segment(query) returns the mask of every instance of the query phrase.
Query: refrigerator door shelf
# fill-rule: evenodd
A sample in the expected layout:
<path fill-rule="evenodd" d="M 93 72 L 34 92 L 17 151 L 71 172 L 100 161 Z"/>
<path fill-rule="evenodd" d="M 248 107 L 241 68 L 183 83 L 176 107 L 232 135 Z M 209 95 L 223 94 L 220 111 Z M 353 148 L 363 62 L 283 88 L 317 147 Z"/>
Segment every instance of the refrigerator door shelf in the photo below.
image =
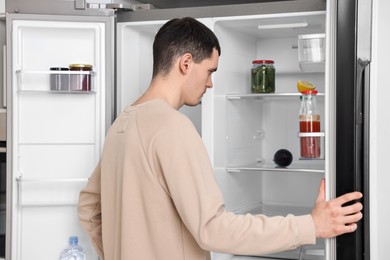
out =
<path fill-rule="evenodd" d="M 94 82 L 96 75 L 96 71 L 29 71 L 17 70 L 16 73 L 17 77 L 18 91 L 19 93 L 34 92 L 62 93 L 70 93 L 81 94 L 96 93 L 94 86 Z M 55 75 L 59 75 L 67 77 L 66 87 L 60 90 L 52 89 L 50 85 L 51 78 L 50 77 Z M 89 86 L 84 91 L 78 86 L 76 90 L 72 85 L 83 84 L 83 80 L 87 79 L 88 76 Z"/>

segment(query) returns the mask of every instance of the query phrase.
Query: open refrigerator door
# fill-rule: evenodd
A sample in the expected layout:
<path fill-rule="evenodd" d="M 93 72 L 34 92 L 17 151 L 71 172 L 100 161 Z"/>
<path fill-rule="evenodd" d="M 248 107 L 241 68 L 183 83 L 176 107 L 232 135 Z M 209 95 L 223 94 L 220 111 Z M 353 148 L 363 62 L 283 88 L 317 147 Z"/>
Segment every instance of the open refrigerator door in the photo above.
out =
<path fill-rule="evenodd" d="M 112 17 L 71 17 L 13 14 L 6 19 L 9 27 L 10 65 L 11 86 L 10 91 L 9 114 L 12 118 L 10 147 L 9 151 L 12 155 L 12 162 L 9 176 L 12 176 L 12 186 L 9 192 L 12 202 L 10 206 L 12 221 L 10 240 L 12 245 L 9 254 L 12 259 L 56 259 L 67 244 L 68 237 L 78 235 L 80 243 L 86 251 L 89 259 L 98 259 L 86 235 L 82 230 L 78 220 L 77 205 L 79 191 L 84 187 L 95 166 L 99 160 L 106 130 L 112 119 L 106 111 L 110 109 L 111 89 L 111 74 L 107 73 L 106 66 L 110 64 L 110 58 L 107 54 L 112 47 L 109 40 L 113 21 Z M 71 64 L 88 64 L 89 71 L 73 71 Z M 59 67 L 71 69 L 67 70 L 52 70 Z"/>

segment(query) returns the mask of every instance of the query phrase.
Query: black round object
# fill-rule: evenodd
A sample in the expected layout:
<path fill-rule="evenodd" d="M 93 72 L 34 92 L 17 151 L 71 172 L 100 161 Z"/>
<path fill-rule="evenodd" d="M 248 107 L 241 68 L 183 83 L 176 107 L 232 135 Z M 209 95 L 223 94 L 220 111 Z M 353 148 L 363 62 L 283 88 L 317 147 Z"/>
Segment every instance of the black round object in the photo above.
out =
<path fill-rule="evenodd" d="M 286 149 L 281 149 L 277 151 L 274 156 L 274 161 L 278 166 L 285 167 L 289 166 L 292 163 L 293 157 L 291 153 L 291 152 Z"/>

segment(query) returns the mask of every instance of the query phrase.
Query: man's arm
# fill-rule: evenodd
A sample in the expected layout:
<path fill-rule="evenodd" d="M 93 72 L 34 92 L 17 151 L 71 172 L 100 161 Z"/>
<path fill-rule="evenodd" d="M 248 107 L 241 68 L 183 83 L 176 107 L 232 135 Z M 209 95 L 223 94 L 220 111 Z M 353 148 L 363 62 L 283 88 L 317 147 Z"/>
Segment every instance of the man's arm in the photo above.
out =
<path fill-rule="evenodd" d="M 78 207 L 78 212 L 81 225 L 88 235 L 90 239 L 102 260 L 104 258 L 102 238 L 102 230 L 101 207 L 101 167 L 99 162 L 94 171 L 87 185 L 80 193 Z"/>

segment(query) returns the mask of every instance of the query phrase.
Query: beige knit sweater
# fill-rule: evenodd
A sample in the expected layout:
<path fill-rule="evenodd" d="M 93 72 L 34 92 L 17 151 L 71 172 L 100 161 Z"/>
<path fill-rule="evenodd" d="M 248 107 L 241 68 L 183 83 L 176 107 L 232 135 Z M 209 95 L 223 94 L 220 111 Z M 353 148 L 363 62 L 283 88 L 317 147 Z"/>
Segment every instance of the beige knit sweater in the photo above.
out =
<path fill-rule="evenodd" d="M 106 260 L 197 260 L 210 259 L 210 251 L 224 252 L 233 254 L 256 255 L 295 248 L 303 244 L 315 244 L 315 228 L 310 215 L 300 216 L 275 217 L 269 218 L 262 215 L 238 215 L 225 211 L 223 199 L 213 175 L 213 170 L 201 138 L 189 119 L 161 100 L 154 100 L 135 106 L 128 106 L 111 127 L 107 135 L 102 157 L 85 189 L 80 193 L 79 206 L 79 215 L 82 226 L 88 234 L 100 256 Z"/>

